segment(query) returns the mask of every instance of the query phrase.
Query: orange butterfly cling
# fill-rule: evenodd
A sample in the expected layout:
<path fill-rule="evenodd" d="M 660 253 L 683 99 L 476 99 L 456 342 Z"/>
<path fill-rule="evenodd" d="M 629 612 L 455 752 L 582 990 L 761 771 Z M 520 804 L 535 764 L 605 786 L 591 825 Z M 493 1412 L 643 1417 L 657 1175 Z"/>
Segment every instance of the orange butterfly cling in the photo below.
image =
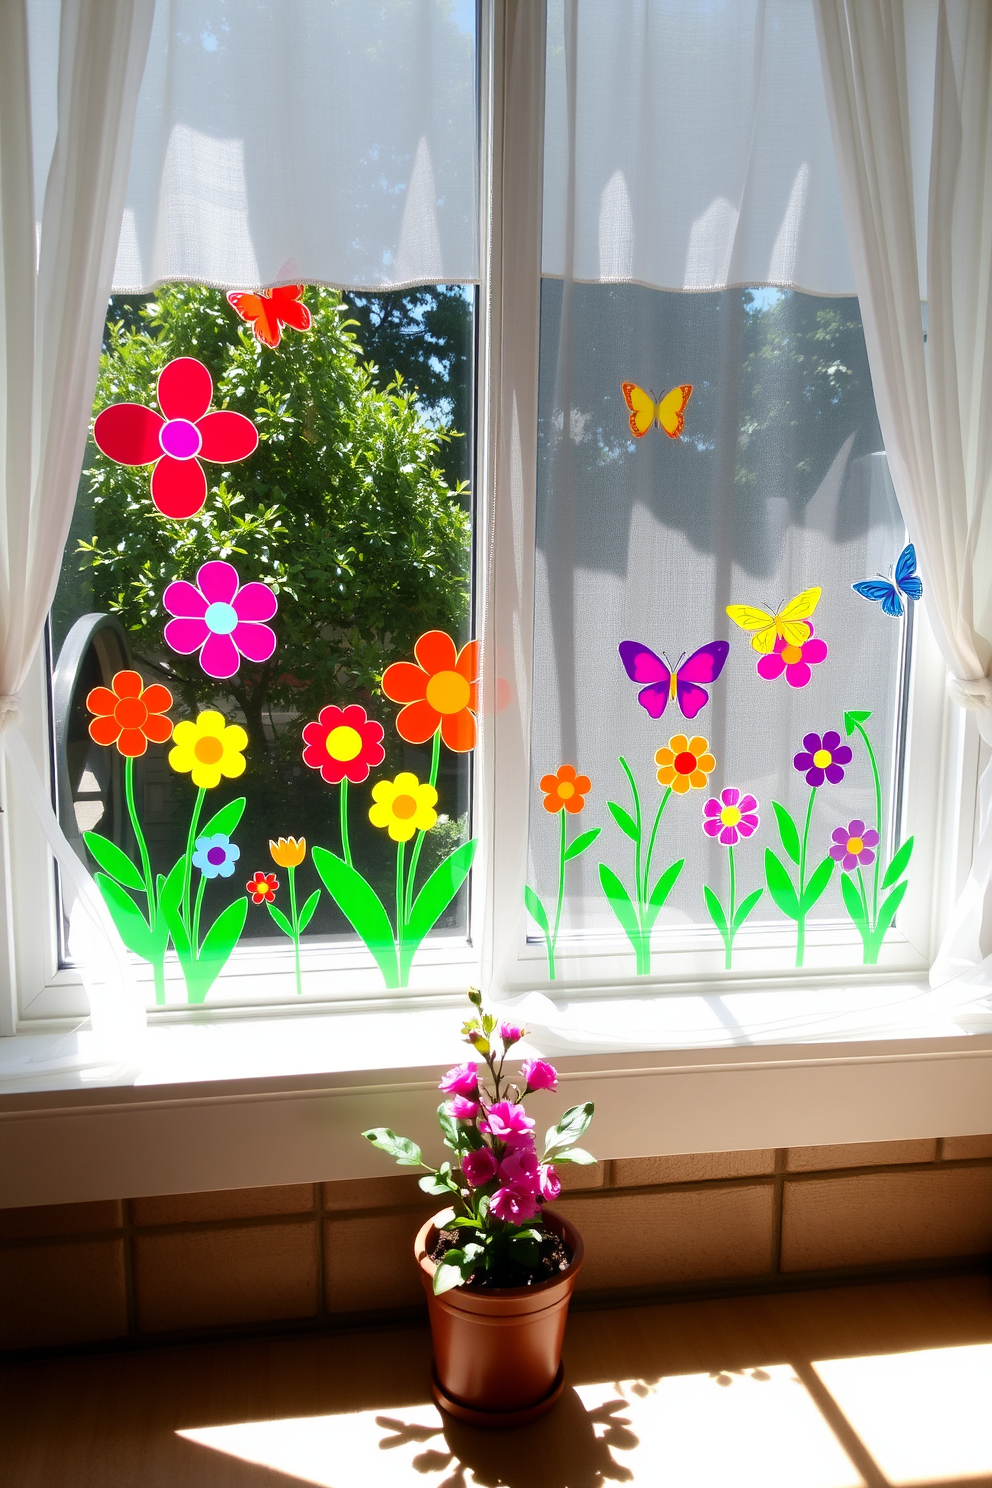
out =
<path fill-rule="evenodd" d="M 643 438 L 655 423 L 673 440 L 682 434 L 684 426 L 684 411 L 694 387 L 690 384 L 676 386 L 659 401 L 655 399 L 653 392 L 649 393 L 634 383 L 624 382 L 622 386 L 623 397 L 630 412 L 629 424 L 635 438 Z"/>
<path fill-rule="evenodd" d="M 232 291 L 227 294 L 227 299 L 242 320 L 251 325 L 257 340 L 270 347 L 277 347 L 281 338 L 281 326 L 285 325 L 301 331 L 309 330 L 311 326 L 311 313 L 302 301 L 304 286 L 300 284 L 280 286 L 258 294 L 246 292 Z"/>

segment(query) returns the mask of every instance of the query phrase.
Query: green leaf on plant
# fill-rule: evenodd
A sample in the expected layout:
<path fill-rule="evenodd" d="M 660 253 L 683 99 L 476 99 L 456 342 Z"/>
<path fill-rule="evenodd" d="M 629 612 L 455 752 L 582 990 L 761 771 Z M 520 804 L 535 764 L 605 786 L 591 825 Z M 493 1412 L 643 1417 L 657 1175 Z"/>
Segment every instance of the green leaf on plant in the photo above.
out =
<path fill-rule="evenodd" d="M 727 917 L 720 901 L 714 891 L 708 886 L 704 886 L 703 891 L 704 897 L 711 919 L 722 937 L 726 937 L 728 929 Z"/>
<path fill-rule="evenodd" d="M 799 865 L 801 858 L 800 840 L 797 825 L 788 810 L 780 803 L 772 801 L 781 840 L 785 852 L 795 865 Z"/>
<path fill-rule="evenodd" d="M 198 832 L 197 836 L 212 836 L 220 834 L 231 837 L 240 823 L 246 804 L 246 798 L 242 797 L 228 803 L 217 811 Z"/>
<path fill-rule="evenodd" d="M 271 918 L 278 928 L 288 937 L 293 938 L 293 928 L 287 916 L 275 905 L 267 901 L 266 907 Z"/>
<path fill-rule="evenodd" d="M 636 914 L 629 893 L 612 869 L 601 863 L 599 869 L 601 884 L 608 901 L 620 924 L 635 950 L 640 942 L 641 936 Z"/>
<path fill-rule="evenodd" d="M 132 953 L 150 961 L 154 952 L 152 936 L 144 915 L 124 888 L 105 873 L 96 873 L 95 880 L 123 943 Z"/>
<path fill-rule="evenodd" d="M 736 932 L 753 910 L 762 896 L 764 891 L 760 887 L 747 896 L 740 904 L 735 913 L 731 929 Z"/>
<path fill-rule="evenodd" d="M 357 870 L 323 847 L 314 847 L 312 853 L 313 861 L 331 897 L 345 915 L 378 964 L 387 988 L 399 987 L 399 970 L 392 925 L 379 897 Z"/>
<path fill-rule="evenodd" d="M 440 1175 L 431 1173 L 421 1177 L 418 1181 L 419 1189 L 432 1196 L 443 1196 L 453 1192 L 458 1193 L 456 1185 L 447 1178 Z"/>
<path fill-rule="evenodd" d="M 513 1235 L 508 1242 L 508 1249 L 514 1260 L 525 1266 L 535 1264 L 539 1257 L 539 1236 L 535 1233 L 525 1231 Z"/>
<path fill-rule="evenodd" d="M 600 833 L 601 828 L 597 827 L 582 834 L 573 840 L 566 848 L 564 856 L 566 861 L 570 861 L 580 856 L 592 845 Z"/>
<path fill-rule="evenodd" d="M 457 1152 L 465 1145 L 462 1141 L 462 1133 L 463 1129 L 457 1121 L 450 1116 L 442 1103 L 438 1108 L 437 1114 L 438 1120 L 446 1146 Z"/>
<path fill-rule="evenodd" d="M 907 868 L 912 854 L 915 838 L 910 836 L 899 848 L 894 855 L 882 879 L 881 886 L 883 890 L 888 888 L 893 884 L 903 875 Z"/>
<path fill-rule="evenodd" d="M 307 900 L 299 914 L 299 933 L 302 934 L 309 924 L 317 907 L 319 901 L 321 890 L 314 890 Z"/>
<path fill-rule="evenodd" d="M 594 1102 L 587 1102 L 582 1105 L 572 1106 L 562 1115 L 555 1127 L 548 1130 L 545 1141 L 545 1152 L 568 1146 L 582 1136 L 592 1121 L 594 1112 Z"/>
<path fill-rule="evenodd" d="M 800 913 L 799 900 L 790 876 L 782 863 L 771 849 L 765 848 L 765 871 L 768 890 L 777 907 L 789 918 L 798 920 Z"/>
<path fill-rule="evenodd" d="M 94 832 L 88 831 L 83 833 L 83 840 L 95 860 L 102 869 L 126 888 L 141 891 L 145 891 L 145 884 L 141 872 L 115 843 Z"/>
<path fill-rule="evenodd" d="M 409 1139 L 399 1137 L 390 1128 L 375 1128 L 364 1131 L 362 1135 L 376 1147 L 393 1157 L 399 1166 L 422 1166 L 422 1156 L 420 1147 Z"/>
<path fill-rule="evenodd" d="M 868 927 L 866 908 L 861 895 L 857 886 L 848 873 L 842 871 L 841 880 L 841 891 L 849 916 L 863 936 Z"/>
<path fill-rule="evenodd" d="M 684 858 L 671 865 L 661 874 L 654 887 L 648 900 L 645 916 L 645 929 L 649 933 L 656 920 L 679 876 L 684 865 Z"/>
<path fill-rule="evenodd" d="M 536 892 L 529 884 L 525 884 L 524 889 L 525 904 L 528 910 L 545 936 L 550 935 L 550 924 L 543 904 Z"/>
<path fill-rule="evenodd" d="M 846 733 L 849 738 L 852 735 L 858 725 L 866 723 L 870 719 L 872 715 L 870 710 L 862 710 L 858 711 L 848 711 L 844 713 L 844 724 Z"/>
<path fill-rule="evenodd" d="M 585 1149 L 571 1147 L 554 1155 L 554 1163 L 558 1165 L 571 1163 L 577 1165 L 595 1165 L 598 1160 Z"/>
<path fill-rule="evenodd" d="M 638 832 L 635 822 L 623 807 L 612 801 L 608 801 L 607 805 L 615 822 L 630 839 L 637 841 Z"/>
<path fill-rule="evenodd" d="M 891 925 L 908 888 L 908 881 L 904 880 L 893 889 L 880 906 L 875 934 L 880 944 L 884 935 Z"/>
<path fill-rule="evenodd" d="M 801 899 L 801 907 L 804 914 L 814 905 L 824 892 L 832 876 L 835 866 L 835 860 L 828 855 L 820 863 L 814 871 L 807 883 Z"/>
<path fill-rule="evenodd" d="M 458 847 L 434 869 L 415 898 L 404 932 L 400 966 L 400 984 L 405 986 L 410 966 L 419 946 L 453 899 L 469 874 L 478 844 L 477 839 L 472 839 Z"/>
<path fill-rule="evenodd" d="M 433 1281 L 433 1290 L 435 1295 L 440 1295 L 468 1281 L 476 1267 L 478 1256 L 482 1251 L 482 1247 L 468 1245 L 464 1250 L 452 1249 L 447 1252 L 435 1270 Z"/>

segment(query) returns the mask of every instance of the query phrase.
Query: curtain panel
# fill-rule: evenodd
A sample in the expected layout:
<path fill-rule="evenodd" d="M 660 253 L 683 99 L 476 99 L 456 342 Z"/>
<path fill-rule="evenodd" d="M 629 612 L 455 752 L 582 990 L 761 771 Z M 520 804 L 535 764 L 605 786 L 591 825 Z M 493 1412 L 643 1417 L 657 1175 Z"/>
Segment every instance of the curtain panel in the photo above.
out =
<path fill-rule="evenodd" d="M 974 712 L 986 745 L 992 742 L 992 462 L 992 9 L 985 0 L 938 0 L 936 21 L 932 132 L 929 178 L 921 182 L 912 162 L 914 93 L 908 27 L 918 9 L 897 0 L 817 0 L 818 30 L 850 242 L 878 411 L 894 486 L 927 575 L 928 612 L 951 675 L 949 686 L 955 701 Z M 930 976 L 936 986 L 962 975 L 988 981 L 992 961 L 983 961 L 980 943 L 985 898 L 992 873 L 992 773 L 987 768 L 981 784 L 980 817 L 972 869 Z M 914 226 L 925 210 L 927 225 L 926 255 L 919 253 Z"/>

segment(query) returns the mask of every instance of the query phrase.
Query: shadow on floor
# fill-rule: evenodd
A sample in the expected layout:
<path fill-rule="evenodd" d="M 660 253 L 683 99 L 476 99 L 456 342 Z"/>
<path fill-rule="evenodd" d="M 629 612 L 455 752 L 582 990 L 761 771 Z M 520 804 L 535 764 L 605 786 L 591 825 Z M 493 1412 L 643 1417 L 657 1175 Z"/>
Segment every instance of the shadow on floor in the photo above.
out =
<path fill-rule="evenodd" d="M 556 1409 L 543 1421 L 506 1433 L 485 1432 L 440 1415 L 429 1396 L 430 1335 L 416 1328 L 317 1337 L 251 1340 L 31 1363 L 0 1369 L 0 1447 L 6 1483 L 26 1488 L 283 1488 L 306 1483 L 338 1488 L 603 1488 L 614 1482 L 677 1488 L 893 1488 L 906 1483 L 992 1485 L 992 1434 L 987 1404 L 992 1395 L 992 1287 L 986 1277 L 968 1277 L 577 1314 L 571 1321 L 566 1349 L 567 1388 Z"/>

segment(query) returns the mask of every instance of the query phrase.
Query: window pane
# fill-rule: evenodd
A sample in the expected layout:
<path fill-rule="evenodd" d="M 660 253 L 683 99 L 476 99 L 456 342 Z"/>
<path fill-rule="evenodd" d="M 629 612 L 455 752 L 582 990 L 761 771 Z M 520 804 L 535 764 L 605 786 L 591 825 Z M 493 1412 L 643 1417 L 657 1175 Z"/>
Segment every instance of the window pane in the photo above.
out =
<path fill-rule="evenodd" d="M 342 855 L 341 799 L 325 728 L 305 763 L 302 730 L 327 708 L 357 706 L 385 729 L 380 748 L 362 726 L 333 759 L 366 761 L 352 767 L 348 814 L 350 857 L 391 911 L 395 901 L 396 842 L 368 819 L 373 784 L 407 770 L 426 784 L 432 771 L 432 742 L 406 744 L 394 727 L 399 707 L 381 694 L 381 675 L 391 663 L 411 659 L 418 635 L 440 629 L 460 647 L 470 638 L 472 416 L 475 291 L 461 286 L 434 286 L 378 297 L 307 287 L 310 329 L 283 326 L 277 349 L 253 337 L 219 290 L 173 285 L 146 299 L 115 299 L 110 306 L 94 414 L 129 403 L 151 413 L 114 414 L 100 445 L 89 445 L 52 622 L 62 822 L 91 868 L 79 832 L 94 829 L 128 854 L 144 879 L 135 819 L 144 831 L 152 875 L 165 874 L 183 857 L 198 795 L 192 765 L 169 758 L 180 736 L 162 744 L 153 732 L 133 768 L 134 813 L 129 810 L 122 739 L 91 739 L 86 695 L 125 666 L 170 689 L 174 724 L 214 709 L 248 736 L 220 735 L 219 784 L 207 783 L 196 832 L 218 837 L 214 862 L 192 876 L 190 914 L 202 887 L 201 936 L 259 873 L 277 877 L 273 920 L 266 892 L 249 905 L 241 939 L 290 948 L 283 921 L 321 891 L 302 941 L 354 940 L 353 930 L 315 870 L 314 846 Z M 469 831 L 470 754 L 439 750 L 437 824 L 423 835 L 415 887 Z M 464 937 L 468 926 L 465 888 L 442 913 L 435 934 Z M 269 843 L 280 838 L 306 838 L 307 854 L 291 874 L 292 849 L 274 863 Z M 244 816 L 209 827 L 209 818 L 243 796 Z M 141 910 L 146 898 L 124 869 L 121 878 Z M 184 358 L 209 369 L 211 388 Z M 210 984 L 211 1001 L 224 997 L 223 983 Z M 305 989 L 327 996 L 327 978 Z"/>
<path fill-rule="evenodd" d="M 696 926 L 719 930 L 719 908 L 727 913 L 733 859 L 735 909 L 760 888 L 747 927 L 772 923 L 800 937 L 782 876 L 766 868 L 765 850 L 772 848 L 797 892 L 802 870 L 808 928 L 831 923 L 851 937 L 852 921 L 840 880 L 867 894 L 872 923 L 878 922 L 874 863 L 888 863 L 896 828 L 907 625 L 851 589 L 854 582 L 889 572 L 905 542 L 877 424 L 857 302 L 764 289 L 680 295 L 634 286 L 568 285 L 543 281 L 534 701 L 532 755 L 535 782 L 566 764 L 592 780 L 587 803 L 568 824 L 568 840 L 599 827 L 599 840 L 566 867 L 562 937 L 617 935 L 633 970 L 637 926 L 651 922 L 651 890 L 667 868 L 676 878 L 657 920 L 656 952 Z M 560 861 L 559 796 L 534 790 L 530 824 L 531 882 L 554 920 Z M 773 618 L 813 587 L 823 591 L 795 607 L 799 630 L 784 636 Z M 870 757 L 856 721 L 848 738 L 844 714 L 859 712 L 879 771 L 880 821 Z M 644 437 L 634 437 L 621 384 L 637 384 L 630 399 L 645 412 Z M 727 615 L 728 604 L 767 612 L 768 641 L 758 614 L 746 630 Z M 802 864 L 792 862 L 790 825 L 779 828 L 774 802 L 795 822 Z M 630 679 L 617 649 L 624 640 L 641 644 L 626 653 L 640 680 Z M 638 799 L 642 814 L 639 855 L 635 861 Z M 651 830 L 663 805 L 648 869 Z M 814 758 L 802 771 L 793 762 L 801 753 Z M 650 960 L 642 936 L 640 972 Z M 634 798 L 621 756 L 638 788 Z"/>

